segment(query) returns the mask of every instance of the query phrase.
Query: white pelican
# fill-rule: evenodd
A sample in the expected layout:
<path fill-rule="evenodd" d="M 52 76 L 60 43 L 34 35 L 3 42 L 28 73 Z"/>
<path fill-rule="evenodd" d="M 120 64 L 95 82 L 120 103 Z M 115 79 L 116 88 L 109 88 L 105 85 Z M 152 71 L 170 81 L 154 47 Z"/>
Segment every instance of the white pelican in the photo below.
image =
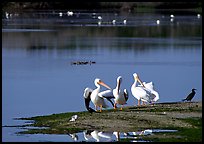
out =
<path fill-rule="evenodd" d="M 155 102 L 159 100 L 159 96 L 158 92 L 154 90 L 153 83 L 154 82 L 148 82 L 150 83 L 143 82 L 143 84 L 145 87 L 145 89 L 148 89 L 150 91 L 151 95 L 151 102 Z M 141 84 L 140 86 L 142 86 Z"/>
<path fill-rule="evenodd" d="M 92 101 L 95 106 L 95 108 L 96 112 L 99 105 L 100 109 L 100 113 L 102 110 L 102 108 L 107 108 L 108 106 L 105 102 L 105 98 L 110 101 L 112 101 L 108 98 L 110 97 L 107 97 L 103 96 L 103 93 L 100 93 L 100 85 L 101 85 L 109 89 L 112 89 L 107 85 L 103 82 L 103 81 L 98 78 L 96 78 L 94 82 L 96 87 L 97 87 L 97 88 L 93 90 L 90 88 L 86 88 L 84 91 L 85 104 L 87 109 L 89 112 L 93 112 L 94 111 L 93 109 L 89 107 L 90 100 Z"/>
<path fill-rule="evenodd" d="M 133 96 L 138 99 L 138 106 L 140 106 L 140 102 L 142 101 L 144 105 L 144 102 L 151 102 L 151 94 L 149 90 L 145 88 L 144 84 L 143 84 L 139 78 L 139 77 L 135 72 L 133 75 L 135 81 L 134 82 L 131 87 L 131 91 Z M 138 86 L 138 87 L 136 86 L 137 82 L 138 80 L 139 82 L 142 86 Z"/>
<path fill-rule="evenodd" d="M 124 91 L 120 90 L 120 88 L 122 80 L 122 76 L 118 76 L 117 80 L 117 84 L 115 89 L 113 89 L 113 93 L 115 104 L 114 103 L 114 108 L 115 110 L 117 106 L 115 105 L 119 104 L 123 106 L 123 105 L 127 103 L 126 102 L 128 99 L 128 94 L 126 89 L 122 90 Z M 119 110 L 122 110 L 122 106 L 121 109 Z"/>
<path fill-rule="evenodd" d="M 102 20 L 102 17 L 100 16 L 97 17 L 99 18 L 97 19 Z"/>

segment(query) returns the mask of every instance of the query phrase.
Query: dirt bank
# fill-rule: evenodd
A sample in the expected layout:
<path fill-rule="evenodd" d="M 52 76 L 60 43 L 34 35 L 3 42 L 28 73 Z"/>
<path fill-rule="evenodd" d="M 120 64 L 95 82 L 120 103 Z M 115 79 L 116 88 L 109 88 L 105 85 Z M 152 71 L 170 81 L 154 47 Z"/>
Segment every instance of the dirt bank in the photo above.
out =
<path fill-rule="evenodd" d="M 31 126 L 48 127 L 48 130 L 41 130 L 27 131 L 33 133 L 64 133 L 72 131 L 85 130 L 89 130 L 112 131 L 121 131 L 126 132 L 133 131 L 141 129 L 150 128 L 173 128 L 171 127 L 180 128 L 184 127 L 187 128 L 193 128 L 194 126 L 182 120 L 188 118 L 202 118 L 202 102 L 177 102 L 175 103 L 159 103 L 154 105 L 140 106 L 125 107 L 122 111 L 118 109 L 116 110 L 111 109 L 109 110 L 104 110 L 100 113 L 96 113 L 80 112 L 66 113 L 56 114 L 45 116 L 40 116 L 29 118 L 21 118 L 27 120 L 35 120 L 35 123 Z M 76 114 L 79 117 L 75 121 L 70 121 L 71 117 Z"/>

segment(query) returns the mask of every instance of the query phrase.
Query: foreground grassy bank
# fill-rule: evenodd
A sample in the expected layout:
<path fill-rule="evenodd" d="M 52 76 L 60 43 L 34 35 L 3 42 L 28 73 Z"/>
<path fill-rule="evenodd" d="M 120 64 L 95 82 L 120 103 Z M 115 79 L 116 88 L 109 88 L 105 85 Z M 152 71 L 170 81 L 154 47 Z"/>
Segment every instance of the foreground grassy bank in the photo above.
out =
<path fill-rule="evenodd" d="M 56 114 L 49 115 L 43 116 L 38 116 L 27 118 L 19 118 L 22 120 L 34 120 L 34 124 L 29 124 L 29 126 L 33 126 L 37 128 L 35 128 L 20 132 L 20 133 L 25 134 L 35 134 L 39 133 L 48 134 L 60 134 L 75 133 L 80 132 L 84 130 L 112 131 L 125 132 L 131 132 L 139 130 L 150 129 L 174 129 L 179 131 L 173 133 L 167 134 L 159 133 L 155 135 L 150 135 L 143 137 L 144 140 L 148 140 L 158 142 L 158 141 L 177 142 L 202 142 L 202 102 L 176 102 L 174 103 L 159 103 L 154 105 L 125 107 L 123 111 L 110 109 L 111 110 L 105 110 L 100 113 L 89 113 L 85 111 L 83 112 L 72 112 Z M 73 115 L 78 115 L 77 121 L 69 121 Z M 44 129 L 40 129 L 36 127 L 47 127 Z M 128 141 L 128 139 L 124 139 L 121 141 Z"/>

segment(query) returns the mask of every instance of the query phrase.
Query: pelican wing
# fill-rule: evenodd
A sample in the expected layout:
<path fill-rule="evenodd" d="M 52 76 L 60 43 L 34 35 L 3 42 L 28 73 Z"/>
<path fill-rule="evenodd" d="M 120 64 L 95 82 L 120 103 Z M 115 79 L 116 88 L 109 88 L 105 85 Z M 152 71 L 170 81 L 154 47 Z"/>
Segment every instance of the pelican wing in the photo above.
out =
<path fill-rule="evenodd" d="M 159 96 L 158 92 L 154 91 L 151 92 L 151 93 L 153 97 L 153 100 L 151 101 L 155 102 L 159 100 Z"/>
<path fill-rule="evenodd" d="M 147 88 L 141 87 L 137 87 L 137 90 L 140 95 L 140 96 L 143 101 L 150 102 L 151 100 L 151 90 L 150 92 Z"/>
<path fill-rule="evenodd" d="M 151 99 L 151 101 L 155 102 L 159 100 L 159 96 L 158 91 L 157 93 L 154 89 L 153 82 L 148 82 L 150 83 L 143 82 L 143 83 L 145 86 L 145 88 L 143 88 L 147 93 L 148 94 L 150 99 Z M 138 85 L 141 87 L 142 87 L 142 85 Z"/>
<path fill-rule="evenodd" d="M 112 90 L 105 90 L 107 91 L 103 91 L 98 94 L 99 97 L 104 98 L 104 100 L 108 100 L 112 105 L 113 107 L 114 105 L 114 104 L 111 100 L 113 97 L 114 99 L 113 92 Z"/>
<path fill-rule="evenodd" d="M 98 97 L 107 98 L 114 98 L 113 91 L 111 90 L 106 90 L 104 91 L 103 91 L 98 94 L 100 96 Z"/>

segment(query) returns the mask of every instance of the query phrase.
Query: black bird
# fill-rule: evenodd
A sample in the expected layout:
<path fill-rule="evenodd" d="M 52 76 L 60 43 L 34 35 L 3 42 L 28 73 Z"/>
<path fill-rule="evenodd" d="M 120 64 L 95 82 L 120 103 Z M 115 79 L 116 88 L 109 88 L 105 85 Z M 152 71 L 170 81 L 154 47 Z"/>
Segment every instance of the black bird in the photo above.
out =
<path fill-rule="evenodd" d="M 184 99 L 181 101 L 186 101 L 184 100 L 188 101 L 191 101 L 192 99 L 195 95 L 195 90 L 197 90 L 193 88 L 191 93 Z"/>

